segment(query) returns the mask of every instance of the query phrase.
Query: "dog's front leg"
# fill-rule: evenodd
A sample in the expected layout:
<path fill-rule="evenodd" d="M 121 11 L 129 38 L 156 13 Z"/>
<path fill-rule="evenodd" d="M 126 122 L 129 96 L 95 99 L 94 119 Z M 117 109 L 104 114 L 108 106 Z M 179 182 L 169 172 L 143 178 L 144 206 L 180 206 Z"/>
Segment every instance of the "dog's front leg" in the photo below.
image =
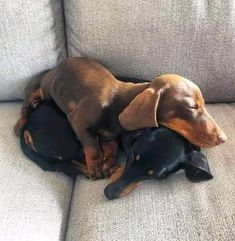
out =
<path fill-rule="evenodd" d="M 101 178 L 103 178 L 102 168 L 103 166 L 103 156 L 98 139 L 98 137 L 92 135 L 85 129 L 78 126 L 74 128 L 75 132 L 76 132 L 79 139 L 83 146 L 83 149 L 85 156 L 87 167 L 88 174 L 89 178 L 93 180 Z"/>
<path fill-rule="evenodd" d="M 89 178 L 93 180 L 101 178 L 105 177 L 104 176 L 102 171 L 103 163 L 103 157 L 102 153 L 100 149 L 99 143 L 97 139 L 95 139 L 92 145 L 90 141 L 89 145 L 87 144 L 86 143 L 83 147 L 83 150 L 85 155 L 87 167 L 88 174 Z"/>
<path fill-rule="evenodd" d="M 77 137 L 82 144 L 87 166 L 88 174 L 91 179 L 96 179 L 103 177 L 102 167 L 103 169 L 103 156 L 100 144 L 99 143 L 98 136 L 94 134 L 90 131 L 90 127 L 96 122 L 99 117 L 99 112 L 97 107 L 93 105 L 92 107 L 89 105 L 90 101 L 86 99 L 80 103 L 68 116 L 68 120 L 70 121 L 71 125 L 77 136 Z"/>
<path fill-rule="evenodd" d="M 102 143 L 102 148 L 104 157 L 103 172 L 105 176 L 110 176 L 116 171 L 117 167 L 116 159 L 118 146 L 118 142 L 116 141 L 109 141 L 111 142 Z"/>

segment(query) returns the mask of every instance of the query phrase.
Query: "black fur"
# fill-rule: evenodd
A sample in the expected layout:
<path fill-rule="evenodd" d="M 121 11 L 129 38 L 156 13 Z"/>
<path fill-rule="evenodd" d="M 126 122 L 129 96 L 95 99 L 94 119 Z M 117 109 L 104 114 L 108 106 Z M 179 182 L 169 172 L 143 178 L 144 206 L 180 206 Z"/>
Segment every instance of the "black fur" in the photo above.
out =
<path fill-rule="evenodd" d="M 62 111 L 52 102 L 46 101 L 41 101 L 38 105 L 32 112 L 29 117 L 27 124 L 22 128 L 20 138 L 21 146 L 22 150 L 26 156 L 32 160 L 41 167 L 44 171 L 53 171 L 64 172 L 66 175 L 73 176 L 80 173 L 73 162 L 73 160 L 78 160 L 84 163 L 85 160 L 81 144 L 77 139 L 75 134 L 72 129 L 66 117 Z M 33 140 L 33 145 L 36 152 L 32 149 L 25 143 L 24 136 L 24 130 L 29 132 Z"/>
<path fill-rule="evenodd" d="M 119 159 L 125 166 L 124 171 L 119 179 L 114 183 L 109 184 L 105 189 L 104 194 L 109 199 L 118 198 L 129 185 L 147 179 L 162 179 L 175 172 L 181 169 L 185 169 L 186 175 L 191 181 L 198 181 L 212 179 L 206 156 L 200 152 L 200 148 L 193 145 L 175 132 L 165 127 L 160 127 L 158 128 L 149 128 L 127 133 L 122 136 L 122 148 L 119 149 Z M 135 158 L 138 156 L 138 160 Z"/>

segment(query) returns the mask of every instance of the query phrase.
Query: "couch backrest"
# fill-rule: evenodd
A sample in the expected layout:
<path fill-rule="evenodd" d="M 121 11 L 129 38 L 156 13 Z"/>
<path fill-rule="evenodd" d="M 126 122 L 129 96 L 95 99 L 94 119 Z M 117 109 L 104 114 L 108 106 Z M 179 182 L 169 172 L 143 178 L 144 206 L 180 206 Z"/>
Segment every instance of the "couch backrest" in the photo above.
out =
<path fill-rule="evenodd" d="M 23 91 L 27 82 L 34 78 L 39 74 L 45 70 L 54 67 L 62 58 L 66 57 L 65 43 L 64 38 L 63 18 L 61 5 L 60 1 L 54 0 L 8 0 L 0 1 L 0 84 L 0 100 L 14 100 L 23 96 Z"/>
<path fill-rule="evenodd" d="M 124 1 L 102 0 L 98 1 L 90 0 L 65 0 L 65 10 L 68 51 L 69 56 L 78 56 L 83 55 L 93 57 L 99 60 L 112 71 L 116 74 L 124 76 L 150 79 L 156 76 L 166 73 L 176 73 L 192 80 L 200 86 L 207 101 L 235 101 L 235 5 L 234 0 L 215 0 L 211 1 L 203 0 L 198 1 L 188 0 L 132 0 Z"/>
<path fill-rule="evenodd" d="M 235 4 L 233 0 L 196 1 L 190 0 L 132 0 L 124 1 L 102 0 L 97 1 L 91 0 L 42 0 L 38 1 L 32 0 L 5 0 L 0 3 L 0 100 L 13 100 L 21 97 L 26 83 L 47 69 L 52 68 L 66 56 L 63 16 L 61 4 L 63 2 L 65 12 L 68 56 L 86 56 L 95 58 L 111 70 L 114 74 L 129 77 L 148 79 L 166 73 L 176 73 L 192 80 L 199 85 L 207 101 L 235 101 Z"/>

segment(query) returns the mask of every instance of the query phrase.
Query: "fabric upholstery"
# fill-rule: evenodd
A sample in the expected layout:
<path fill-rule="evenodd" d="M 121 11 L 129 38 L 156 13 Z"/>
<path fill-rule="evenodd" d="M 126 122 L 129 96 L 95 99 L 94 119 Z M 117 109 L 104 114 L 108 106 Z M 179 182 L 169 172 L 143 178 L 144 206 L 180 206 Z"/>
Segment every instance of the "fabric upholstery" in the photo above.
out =
<path fill-rule="evenodd" d="M 116 241 L 122 240 L 123 241 L 180 241 L 184 240 L 197 241 L 205 241 L 218 240 L 223 241 L 234 240 L 235 234 L 235 141 L 235 106 L 227 104 L 208 105 L 209 111 L 215 119 L 221 126 L 228 136 L 228 140 L 225 144 L 206 150 L 206 152 L 214 178 L 210 182 L 192 183 L 187 180 L 183 172 L 173 175 L 167 179 L 160 181 L 150 181 L 146 182 L 128 196 L 124 198 L 112 201 L 106 200 L 103 194 L 103 189 L 107 185 L 107 181 L 101 181 L 91 182 L 81 177 L 77 179 L 74 191 L 66 239 L 68 241 L 107 241 L 111 240 Z"/>
<path fill-rule="evenodd" d="M 166 73 L 176 73 L 192 80 L 199 85 L 207 101 L 235 101 L 235 33 L 234 29 L 235 21 L 235 4 L 233 0 L 198 1 L 178 0 L 173 1 L 153 0 L 148 1 L 142 0 L 117 1 L 107 0 L 96 1 L 92 0 L 65 0 L 65 9 L 68 52 L 69 56 L 89 56 L 97 59 L 117 75 L 147 79 Z"/>
<path fill-rule="evenodd" d="M 12 129 L 15 122 L 19 115 L 20 104 L 0 104 L 0 175 L 1 179 L 0 184 L 0 240 L 5 241 L 55 241 L 64 240 L 67 219 L 73 183 L 69 178 L 61 174 L 51 173 L 43 171 L 23 155 L 20 149 L 18 137 L 14 136 Z"/>
<path fill-rule="evenodd" d="M 0 62 L 0 100 L 13 100 L 18 98 L 22 98 L 24 88 L 27 82 L 35 78 L 44 71 L 53 67 L 66 56 L 64 36 L 63 19 L 61 5 L 61 1 L 53 0 L 39 0 L 41 1 L 27 0 L 22 1 L 20 0 L 0 1 L 0 51 L 1 55 Z"/>

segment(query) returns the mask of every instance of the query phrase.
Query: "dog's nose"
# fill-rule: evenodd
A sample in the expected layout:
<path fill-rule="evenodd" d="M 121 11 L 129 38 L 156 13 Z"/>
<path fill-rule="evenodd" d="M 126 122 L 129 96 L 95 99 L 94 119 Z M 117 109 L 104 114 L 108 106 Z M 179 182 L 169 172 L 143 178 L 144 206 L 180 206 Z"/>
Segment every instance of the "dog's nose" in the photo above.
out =
<path fill-rule="evenodd" d="M 227 136 L 224 134 L 223 134 L 219 136 L 218 139 L 220 144 L 224 143 L 227 139 Z"/>

